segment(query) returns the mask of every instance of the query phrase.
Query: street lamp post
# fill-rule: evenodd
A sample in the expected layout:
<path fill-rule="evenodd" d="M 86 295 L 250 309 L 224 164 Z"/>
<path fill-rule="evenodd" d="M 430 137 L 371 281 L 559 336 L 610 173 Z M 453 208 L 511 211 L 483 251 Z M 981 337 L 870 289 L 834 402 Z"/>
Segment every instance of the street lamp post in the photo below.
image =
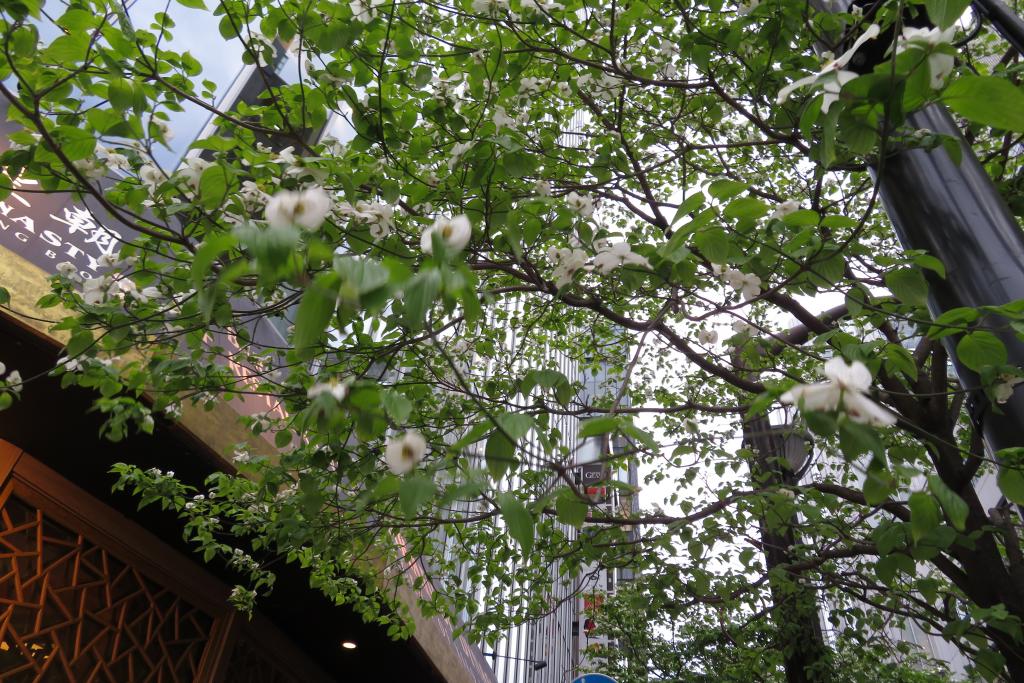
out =
<path fill-rule="evenodd" d="M 493 651 L 483 653 L 484 655 L 493 659 L 499 657 L 512 660 L 528 662 L 533 664 L 532 670 L 536 671 L 541 670 L 547 667 L 547 663 L 546 660 L 538 660 L 526 658 L 515 657 L 507 655 L 501 655 Z"/>

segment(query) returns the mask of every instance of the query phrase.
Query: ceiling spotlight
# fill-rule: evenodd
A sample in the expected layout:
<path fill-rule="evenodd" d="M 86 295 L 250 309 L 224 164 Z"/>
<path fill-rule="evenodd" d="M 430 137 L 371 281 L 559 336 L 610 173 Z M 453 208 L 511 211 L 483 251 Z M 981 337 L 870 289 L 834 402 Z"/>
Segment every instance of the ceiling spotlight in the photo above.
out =
<path fill-rule="evenodd" d="M 341 642 L 341 648 L 348 650 L 354 650 L 357 648 L 357 644 L 355 642 L 346 640 Z"/>

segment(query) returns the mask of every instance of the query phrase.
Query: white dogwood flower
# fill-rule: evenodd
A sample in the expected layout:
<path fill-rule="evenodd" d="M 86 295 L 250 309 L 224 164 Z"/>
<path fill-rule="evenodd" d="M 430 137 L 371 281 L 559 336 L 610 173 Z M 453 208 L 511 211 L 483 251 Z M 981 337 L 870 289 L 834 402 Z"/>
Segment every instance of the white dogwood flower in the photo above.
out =
<path fill-rule="evenodd" d="M 106 277 L 98 277 L 94 278 L 86 279 L 83 283 L 82 295 L 84 303 L 91 305 L 96 305 L 102 303 L 106 300 L 107 294 L 108 282 Z"/>
<path fill-rule="evenodd" d="M 724 272 L 723 278 L 732 288 L 741 294 L 744 300 L 748 300 L 755 297 L 760 294 L 761 288 L 761 280 L 757 275 L 751 274 L 747 274 L 735 269 L 729 269 Z"/>
<path fill-rule="evenodd" d="M 816 411 L 833 411 L 841 409 L 849 418 L 855 422 L 877 426 L 886 426 L 895 424 L 896 416 L 869 398 L 866 393 L 870 387 L 872 380 L 870 372 L 862 362 L 858 361 L 848 364 L 841 358 L 833 358 L 825 363 L 821 373 L 830 381 L 821 383 L 796 385 L 780 397 L 781 403 L 798 405 L 801 410 Z"/>
<path fill-rule="evenodd" d="M 879 24 L 871 24 L 846 52 L 840 56 L 826 62 L 818 72 L 797 80 L 783 88 L 778 94 L 777 101 L 778 105 L 785 102 L 796 89 L 812 85 L 821 85 L 825 91 L 822 104 L 822 111 L 827 113 L 831 105 L 838 100 L 839 93 L 843 85 L 857 77 L 857 73 L 845 69 L 846 64 L 850 61 L 863 44 L 869 40 L 876 38 L 880 32 Z"/>
<path fill-rule="evenodd" d="M 283 190 L 274 195 L 267 203 L 265 214 L 268 225 L 272 228 L 282 228 L 292 225 L 296 225 L 308 231 L 317 230 L 323 223 L 331 207 L 331 200 L 325 191 L 319 187 L 313 187 L 300 191 L 293 191 Z"/>
<path fill-rule="evenodd" d="M 344 400 L 348 393 L 348 389 L 347 385 L 334 381 L 328 382 L 316 383 L 309 388 L 307 392 L 307 398 L 314 399 L 321 395 L 329 394 L 339 403 Z"/>
<path fill-rule="evenodd" d="M 944 30 L 937 27 L 930 28 L 920 28 L 907 26 L 903 30 L 902 35 L 898 41 L 896 51 L 899 54 L 909 49 L 921 50 L 929 53 L 927 59 L 930 75 L 930 84 L 933 89 L 941 89 L 955 66 L 955 59 L 953 55 L 940 49 L 951 44 L 955 36 L 957 26 L 952 26 Z"/>
<path fill-rule="evenodd" d="M 62 276 L 73 280 L 79 277 L 77 266 L 69 261 L 64 261 L 56 265 L 57 272 Z"/>
<path fill-rule="evenodd" d="M 87 179 L 94 180 L 104 177 L 108 173 L 108 168 L 101 158 L 94 156 L 84 159 L 78 160 L 73 163 L 76 169 L 82 173 Z"/>
<path fill-rule="evenodd" d="M 411 472 L 425 456 L 427 451 L 426 441 L 420 433 L 411 430 L 398 437 L 391 438 L 387 442 L 385 450 L 385 463 L 392 473 L 400 476 Z"/>
<path fill-rule="evenodd" d="M 108 168 L 115 170 L 130 171 L 130 164 L 128 158 L 122 154 L 114 152 L 108 152 L 105 158 L 105 161 Z"/>
<path fill-rule="evenodd" d="M 594 211 L 594 202 L 592 198 L 586 195 L 581 195 L 575 192 L 569 192 L 565 197 L 566 204 L 574 211 L 584 217 L 590 217 Z"/>
<path fill-rule="evenodd" d="M 771 220 L 781 219 L 799 210 L 800 206 L 800 202 L 797 200 L 787 200 L 777 205 L 769 218 Z"/>
<path fill-rule="evenodd" d="M 448 249 L 455 252 L 460 252 L 467 246 L 472 236 L 472 226 L 468 218 L 461 214 L 451 218 L 445 217 L 440 217 L 427 229 L 421 234 L 421 250 L 427 254 L 432 254 L 432 236 L 435 232 L 439 233 Z"/>
<path fill-rule="evenodd" d="M 1016 385 L 1020 384 L 1024 382 L 1024 378 L 1019 377 L 1007 374 L 1001 374 L 998 379 L 999 380 L 993 387 L 993 395 L 997 403 L 1002 404 L 1007 402 L 1013 395 Z"/>
<path fill-rule="evenodd" d="M 193 189 L 198 189 L 200 179 L 204 171 L 212 165 L 210 162 L 198 156 L 191 156 L 184 158 L 182 168 L 175 174 L 179 177 L 185 180 L 186 184 Z"/>
<path fill-rule="evenodd" d="M 151 125 L 156 128 L 161 138 L 164 143 L 170 142 L 173 139 L 174 135 L 168 123 L 162 119 L 156 118 L 151 118 Z"/>
<path fill-rule="evenodd" d="M 23 380 L 18 370 L 11 370 L 7 375 L 5 380 L 8 389 L 16 393 L 20 392 L 23 387 Z"/>
<path fill-rule="evenodd" d="M 548 259 L 554 263 L 553 278 L 556 286 L 560 288 L 571 283 L 575 274 L 586 266 L 587 254 L 583 250 L 574 248 L 560 248 L 550 247 L 547 252 Z"/>
<path fill-rule="evenodd" d="M 498 130 L 505 127 L 513 127 L 516 122 L 515 119 L 509 116 L 504 108 L 500 106 L 497 106 L 493 115 L 492 120 Z"/>
<path fill-rule="evenodd" d="M 698 342 L 704 345 L 712 345 L 716 343 L 718 339 L 718 332 L 712 329 L 702 329 L 697 332 L 697 338 Z"/>
<path fill-rule="evenodd" d="M 163 171 L 154 165 L 150 164 L 143 164 L 139 170 L 139 179 L 144 184 L 152 191 L 161 183 L 165 181 L 167 177 Z"/>
<path fill-rule="evenodd" d="M 607 274 L 616 268 L 625 265 L 634 265 L 650 269 L 651 265 L 645 257 L 632 251 L 630 244 L 626 242 L 613 243 L 600 250 L 594 260 L 594 267 L 603 274 Z"/>

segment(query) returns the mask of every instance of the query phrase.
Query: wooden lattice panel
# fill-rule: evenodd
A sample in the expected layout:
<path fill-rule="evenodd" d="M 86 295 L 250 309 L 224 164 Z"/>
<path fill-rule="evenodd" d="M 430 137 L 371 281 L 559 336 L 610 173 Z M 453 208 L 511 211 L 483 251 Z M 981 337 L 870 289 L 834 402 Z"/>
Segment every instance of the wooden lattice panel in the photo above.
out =
<path fill-rule="evenodd" d="M 94 683 L 192 683 L 196 678 L 214 618 L 82 536 L 47 518 L 43 512 L 10 495 L 0 511 L 0 681 L 12 683 Z"/>

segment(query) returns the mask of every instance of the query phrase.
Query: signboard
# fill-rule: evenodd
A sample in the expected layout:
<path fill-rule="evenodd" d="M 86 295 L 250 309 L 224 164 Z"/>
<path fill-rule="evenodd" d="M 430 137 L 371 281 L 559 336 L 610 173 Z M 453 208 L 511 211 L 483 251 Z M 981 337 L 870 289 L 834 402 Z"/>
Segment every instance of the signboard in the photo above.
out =
<path fill-rule="evenodd" d="M 585 494 L 595 503 L 603 503 L 607 496 L 607 487 L 604 485 L 608 478 L 608 469 L 604 463 L 594 463 L 581 466 L 581 485 Z"/>
<path fill-rule="evenodd" d="M 598 673 L 587 673 L 589 674 L 584 674 L 574 679 L 571 683 L 618 683 L 613 679 L 606 675 Z"/>
<path fill-rule="evenodd" d="M 55 273 L 57 264 L 66 261 L 74 264 L 83 278 L 97 277 L 100 269 L 98 262 L 102 256 L 116 256 L 124 242 L 136 237 L 137 233 L 122 226 L 112 227 L 116 224 L 105 211 L 93 209 L 84 202 L 76 202 L 70 193 L 49 193 L 40 190 L 37 181 L 29 179 L 13 179 L 13 192 L 0 203 L 0 245 L 20 255 L 49 274 Z M 0 99 L 0 153 L 9 147 L 8 135 L 20 128 L 7 120 L 7 101 Z"/>
<path fill-rule="evenodd" d="M 24 258 L 50 275 L 55 274 L 59 263 L 69 262 L 75 265 L 80 276 L 89 279 L 102 276 L 110 267 L 99 262 L 102 256 L 117 256 L 122 246 L 138 238 L 140 234 L 112 217 L 92 198 L 77 200 L 70 192 L 47 192 L 40 189 L 36 180 L 14 178 L 12 194 L 0 202 L 0 246 Z M 244 415 L 271 414 L 278 417 L 285 416 L 278 398 L 262 395 L 245 395 L 245 389 L 256 387 L 266 371 L 242 361 L 241 345 L 235 331 L 210 329 L 207 339 L 209 343 L 226 349 L 220 361 L 229 366 L 242 384 L 240 396 L 232 401 L 235 410 Z M 257 317 L 247 325 L 251 341 L 248 351 L 285 348 L 287 344 L 285 336 L 268 322 Z M 0 97 L 0 153 L 9 148 L 8 135 L 20 128 L 7 120 L 7 101 Z M 255 305 L 244 300 L 232 301 L 235 310 L 244 311 Z M 272 434 L 263 434 L 272 443 Z"/>

